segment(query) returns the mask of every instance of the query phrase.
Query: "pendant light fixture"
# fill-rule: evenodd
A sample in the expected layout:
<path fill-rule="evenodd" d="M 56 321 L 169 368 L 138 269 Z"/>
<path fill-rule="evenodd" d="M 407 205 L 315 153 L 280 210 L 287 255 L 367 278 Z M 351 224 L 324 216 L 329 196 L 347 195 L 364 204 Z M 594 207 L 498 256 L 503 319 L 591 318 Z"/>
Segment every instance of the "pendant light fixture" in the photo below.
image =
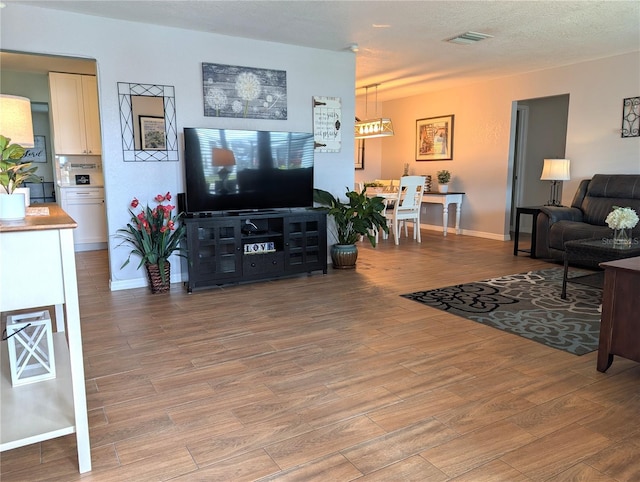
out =
<path fill-rule="evenodd" d="M 368 94 L 369 88 L 375 87 L 376 91 L 375 101 L 376 105 L 376 111 L 375 115 L 377 116 L 377 89 L 379 84 L 373 84 L 365 87 L 366 91 L 365 96 L 365 120 L 361 121 L 355 123 L 354 134 L 356 139 L 362 139 L 393 136 L 394 134 L 393 128 L 391 120 L 387 118 L 377 117 L 370 119 L 368 117 Z"/>

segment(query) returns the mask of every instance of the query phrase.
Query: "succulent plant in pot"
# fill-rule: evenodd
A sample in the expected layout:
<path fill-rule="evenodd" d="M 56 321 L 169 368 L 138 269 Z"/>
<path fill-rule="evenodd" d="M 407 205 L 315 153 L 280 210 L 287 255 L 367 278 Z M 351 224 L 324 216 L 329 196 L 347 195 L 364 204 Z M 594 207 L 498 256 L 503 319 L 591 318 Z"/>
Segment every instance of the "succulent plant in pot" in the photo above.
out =
<path fill-rule="evenodd" d="M 388 234 L 387 220 L 383 213 L 385 208 L 384 198 L 378 197 L 367 197 L 366 188 L 360 192 L 346 190 L 346 196 L 347 200 L 343 202 L 332 194 L 320 189 L 314 189 L 314 201 L 323 207 L 316 208 L 326 210 L 328 215 L 333 217 L 335 227 L 334 232 L 337 243 L 331 246 L 331 254 L 334 268 L 354 268 L 357 257 L 357 248 L 355 244 L 362 236 L 366 236 L 372 246 L 376 246 L 375 230 L 382 230 Z"/>

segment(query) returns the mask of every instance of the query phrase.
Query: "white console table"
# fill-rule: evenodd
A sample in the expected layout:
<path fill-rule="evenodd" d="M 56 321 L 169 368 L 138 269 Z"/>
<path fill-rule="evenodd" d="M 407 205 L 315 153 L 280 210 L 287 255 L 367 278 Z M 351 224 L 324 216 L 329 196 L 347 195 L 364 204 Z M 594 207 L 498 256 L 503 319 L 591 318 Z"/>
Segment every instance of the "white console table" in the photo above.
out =
<path fill-rule="evenodd" d="M 79 473 L 91 471 L 91 462 L 77 280 L 72 230 L 78 225 L 55 204 L 40 204 L 49 209 L 49 215 L 26 217 L 23 221 L 0 222 L 0 312 L 5 312 L 54 306 L 57 332 L 53 334 L 57 378 L 16 387 L 11 384 L 7 351 L 3 342 L 0 353 L 2 370 L 0 384 L 1 417 L 0 436 L 0 452 L 73 433 L 76 433 Z"/>
<path fill-rule="evenodd" d="M 425 192 L 423 196 L 422 203 L 443 204 L 443 235 L 447 236 L 448 218 L 448 206 L 453 203 L 456 204 L 456 220 L 455 224 L 456 234 L 460 234 L 460 220 L 462 201 L 465 192 L 451 192 L 447 193 L 431 192 Z"/>

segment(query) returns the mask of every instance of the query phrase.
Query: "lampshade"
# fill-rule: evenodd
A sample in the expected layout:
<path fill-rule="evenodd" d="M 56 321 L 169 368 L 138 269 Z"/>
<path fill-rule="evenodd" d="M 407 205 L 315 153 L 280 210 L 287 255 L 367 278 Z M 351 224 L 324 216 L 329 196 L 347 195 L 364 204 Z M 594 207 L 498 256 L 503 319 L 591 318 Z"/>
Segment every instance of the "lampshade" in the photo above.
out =
<path fill-rule="evenodd" d="M 570 180 L 570 160 L 566 159 L 544 159 L 543 169 L 542 171 L 541 180 L 560 181 Z"/>
<path fill-rule="evenodd" d="M 213 166 L 221 167 L 226 166 L 234 166 L 236 163 L 235 157 L 232 151 L 228 149 L 214 148 L 212 151 Z"/>
<path fill-rule="evenodd" d="M 25 148 L 34 147 L 34 139 L 32 121 L 30 100 L 28 98 L 4 94 L 0 94 L 0 134 L 10 139 L 12 144 L 17 144 Z"/>

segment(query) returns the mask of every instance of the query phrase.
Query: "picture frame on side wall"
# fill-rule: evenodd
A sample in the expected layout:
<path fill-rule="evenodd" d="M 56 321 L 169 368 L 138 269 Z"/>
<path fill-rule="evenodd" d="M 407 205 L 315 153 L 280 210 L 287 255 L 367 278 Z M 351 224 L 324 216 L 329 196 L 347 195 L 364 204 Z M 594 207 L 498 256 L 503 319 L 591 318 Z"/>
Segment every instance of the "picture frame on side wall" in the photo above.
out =
<path fill-rule="evenodd" d="M 364 170 L 365 146 L 365 139 L 356 139 L 355 167 L 356 170 Z"/>
<path fill-rule="evenodd" d="M 356 148 L 355 152 L 354 161 L 355 170 L 364 170 L 365 150 L 365 139 L 355 139 L 356 143 Z M 357 117 L 355 117 L 355 123 L 360 122 L 360 119 Z"/>
<path fill-rule="evenodd" d="M 454 115 L 418 119 L 416 122 L 416 161 L 428 161 L 449 160 L 453 160 L 453 139 Z"/>

